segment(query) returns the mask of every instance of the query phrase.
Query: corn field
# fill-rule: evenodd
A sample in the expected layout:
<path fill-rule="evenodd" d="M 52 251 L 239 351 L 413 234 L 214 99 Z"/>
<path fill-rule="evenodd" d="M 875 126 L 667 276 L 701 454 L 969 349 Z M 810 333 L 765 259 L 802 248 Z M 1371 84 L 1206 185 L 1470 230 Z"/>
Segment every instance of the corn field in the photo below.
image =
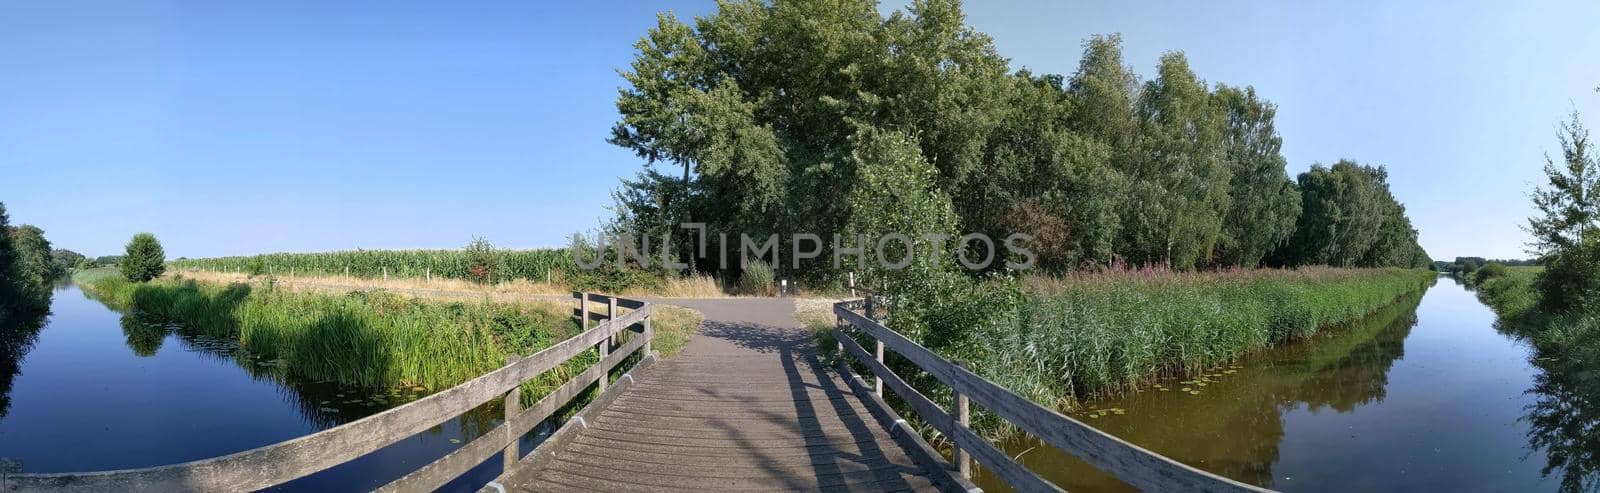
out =
<path fill-rule="evenodd" d="M 386 276 L 398 278 L 422 278 L 427 276 L 450 279 L 469 279 L 470 256 L 463 250 L 354 250 L 318 253 L 277 253 L 243 256 L 176 260 L 169 263 L 173 268 L 284 275 L 291 273 L 299 275 L 344 275 L 363 278 L 378 278 Z M 522 279 L 543 282 L 559 274 L 576 272 L 576 265 L 567 249 L 537 249 L 533 250 L 498 250 L 498 265 L 493 268 L 495 281 Z"/>

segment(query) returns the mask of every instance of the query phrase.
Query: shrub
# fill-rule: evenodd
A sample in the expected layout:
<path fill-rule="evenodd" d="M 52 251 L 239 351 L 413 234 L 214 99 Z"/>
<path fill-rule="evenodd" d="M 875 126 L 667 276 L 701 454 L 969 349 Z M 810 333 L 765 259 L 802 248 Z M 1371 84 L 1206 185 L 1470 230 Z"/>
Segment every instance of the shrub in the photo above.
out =
<path fill-rule="evenodd" d="M 1503 264 L 1495 262 L 1487 264 L 1473 273 L 1472 278 L 1473 283 L 1477 285 L 1481 285 L 1486 281 L 1492 278 L 1505 276 L 1507 273 L 1507 267 Z"/>
<path fill-rule="evenodd" d="M 504 263 L 499 252 L 485 238 L 475 237 L 465 248 L 468 262 L 467 271 L 467 278 L 476 284 L 492 284 L 497 277 L 503 279 Z"/>
<path fill-rule="evenodd" d="M 770 294 L 775 281 L 775 274 L 772 268 L 764 262 L 757 261 L 746 265 L 739 278 L 738 286 L 740 293 L 754 295 L 765 295 Z"/>
<path fill-rule="evenodd" d="M 162 247 L 156 238 L 150 233 L 137 233 L 125 247 L 125 255 L 119 266 L 121 272 L 127 280 L 135 282 L 146 282 L 163 274 L 165 269 L 165 259 Z"/>

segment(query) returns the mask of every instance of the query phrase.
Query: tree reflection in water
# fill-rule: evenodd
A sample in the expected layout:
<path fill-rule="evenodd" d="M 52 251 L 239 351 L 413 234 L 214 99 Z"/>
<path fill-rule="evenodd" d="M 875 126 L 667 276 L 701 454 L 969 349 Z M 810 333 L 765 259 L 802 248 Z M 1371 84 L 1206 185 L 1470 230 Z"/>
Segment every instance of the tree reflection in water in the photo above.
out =
<path fill-rule="evenodd" d="M 5 313 L 0 308 L 0 418 L 4 418 L 8 413 L 10 405 L 10 394 L 15 379 L 20 373 L 23 359 L 33 347 L 49 315 L 47 310 L 23 310 L 24 313 Z M 48 306 L 47 300 L 42 306 Z"/>
<path fill-rule="evenodd" d="M 1523 419 L 1530 424 L 1529 444 L 1532 449 L 1545 451 L 1546 462 L 1541 472 L 1547 477 L 1560 474 L 1559 490 L 1570 492 L 1600 490 L 1600 351 L 1592 344 L 1576 344 L 1561 349 L 1559 356 L 1536 353 L 1532 363 L 1542 370 L 1530 392 L 1536 396 L 1535 402 L 1527 408 Z M 1600 330 L 1589 330 L 1596 335 L 1586 338 L 1591 342 L 1600 337 Z"/>
<path fill-rule="evenodd" d="M 1251 484 L 1271 486 L 1285 432 L 1283 417 L 1288 411 L 1330 409 L 1341 413 L 1384 400 L 1390 368 L 1404 355 L 1404 342 L 1415 325 L 1421 294 L 1415 292 L 1355 323 L 1326 329 L 1306 340 L 1289 343 L 1248 358 L 1242 367 L 1211 370 L 1208 380 L 1163 381 L 1168 391 L 1151 388 L 1120 397 L 1091 402 L 1100 409 L 1117 409 L 1127 413 L 1095 416 L 1074 415 L 1104 431 L 1187 464 Z M 1005 442 L 1004 447 L 1011 455 L 1021 454 L 1024 463 L 1070 491 L 1133 491 L 1129 486 L 1078 459 L 1027 438 Z M 992 477 L 980 479 L 980 487 L 1001 487 Z M 1203 393 L 1192 397 L 1179 390 L 1186 388 Z"/>

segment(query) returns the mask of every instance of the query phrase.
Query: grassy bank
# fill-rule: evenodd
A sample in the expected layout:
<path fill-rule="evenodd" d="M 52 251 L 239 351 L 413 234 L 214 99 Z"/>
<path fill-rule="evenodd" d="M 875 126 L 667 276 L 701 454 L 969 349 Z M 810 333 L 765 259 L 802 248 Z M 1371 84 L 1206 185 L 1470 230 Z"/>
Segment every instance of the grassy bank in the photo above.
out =
<path fill-rule="evenodd" d="M 948 357 L 965 360 L 976 372 L 1043 405 L 1069 411 L 1082 399 L 1126 390 L 1161 376 L 1190 375 L 1229 364 L 1249 353 L 1283 341 L 1305 337 L 1327 327 L 1358 320 L 1434 283 L 1437 274 L 1423 270 L 1306 268 L 1297 270 L 1260 270 L 1201 273 L 1147 272 L 1112 272 L 1026 280 L 1019 286 L 994 286 L 995 290 L 1015 292 L 982 323 L 950 342 L 932 347 Z M 831 328 L 832 316 L 801 316 L 816 328 Z M 932 384 L 923 387 L 935 395 L 948 392 Z M 821 347 L 832 347 L 826 339 Z"/>
<path fill-rule="evenodd" d="M 1307 336 L 1323 327 L 1359 319 L 1435 281 L 1435 273 L 1417 270 L 1308 268 L 1296 270 L 1259 270 L 1210 273 L 1118 272 L 1029 280 L 1020 301 L 978 330 L 971 342 L 954 351 L 985 374 L 1006 382 L 1009 387 L 1062 408 L 1075 397 L 1125 390 L 1156 375 L 1189 374 L 1230 363 L 1246 353 L 1283 341 Z"/>
<path fill-rule="evenodd" d="M 108 271 L 86 271 L 74 277 L 91 294 L 113 306 L 151 320 L 178 323 L 187 333 L 237 340 L 243 350 L 272 359 L 293 377 L 373 387 L 422 386 L 435 389 L 449 387 L 503 365 L 509 355 L 529 355 L 578 333 L 568 305 L 555 302 L 448 302 L 411 298 L 381 291 L 356 291 L 342 294 L 298 293 L 277 287 L 270 280 L 222 284 L 183 279 L 162 279 L 143 284 L 131 283 Z M 655 325 L 660 338 L 655 347 L 668 354 L 680 349 L 700 320 L 695 314 L 665 309 Z M 540 382 L 555 385 L 597 358 L 587 353 L 570 367 L 553 372 Z"/>

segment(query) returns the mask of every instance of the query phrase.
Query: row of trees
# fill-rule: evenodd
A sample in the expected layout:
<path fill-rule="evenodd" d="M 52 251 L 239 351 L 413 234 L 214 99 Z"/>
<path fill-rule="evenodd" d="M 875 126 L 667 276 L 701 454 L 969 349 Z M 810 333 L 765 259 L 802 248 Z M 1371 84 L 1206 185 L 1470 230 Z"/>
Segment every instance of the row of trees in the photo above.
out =
<path fill-rule="evenodd" d="M 11 226 L 3 203 L 0 203 L 0 330 L 13 326 L 13 321 L 36 318 L 48 309 L 53 281 L 64 273 L 64 268 L 58 265 L 52 254 L 51 245 L 40 228 L 31 225 Z"/>
<path fill-rule="evenodd" d="M 721 4 L 718 12 L 686 23 L 666 13 L 640 42 L 617 102 L 621 116 L 610 142 L 634 151 L 649 164 L 618 190 L 615 232 L 659 236 L 681 222 L 705 222 L 715 230 L 737 234 L 871 232 L 884 207 L 908 207 L 923 214 L 903 217 L 901 234 L 982 232 L 999 239 L 1017 231 L 1032 234 L 1040 267 L 1056 272 L 1122 261 L 1184 269 L 1258 265 L 1425 266 L 1429 262 L 1400 203 L 1389 193 L 1385 169 L 1343 161 L 1289 179 L 1274 122 L 1276 107 L 1250 88 L 1209 83 L 1195 75 L 1181 51 L 1162 55 L 1153 79 L 1143 80 L 1124 62 L 1119 36 L 1096 36 L 1085 42 L 1078 70 L 1070 76 L 1011 70 L 988 36 L 965 25 L 959 1 L 918 0 L 906 11 L 882 17 L 873 1 L 801 2 L 734 1 Z M 694 241 L 678 230 L 674 249 L 687 258 Z M 707 259 L 698 268 L 715 268 L 717 259 Z"/>

